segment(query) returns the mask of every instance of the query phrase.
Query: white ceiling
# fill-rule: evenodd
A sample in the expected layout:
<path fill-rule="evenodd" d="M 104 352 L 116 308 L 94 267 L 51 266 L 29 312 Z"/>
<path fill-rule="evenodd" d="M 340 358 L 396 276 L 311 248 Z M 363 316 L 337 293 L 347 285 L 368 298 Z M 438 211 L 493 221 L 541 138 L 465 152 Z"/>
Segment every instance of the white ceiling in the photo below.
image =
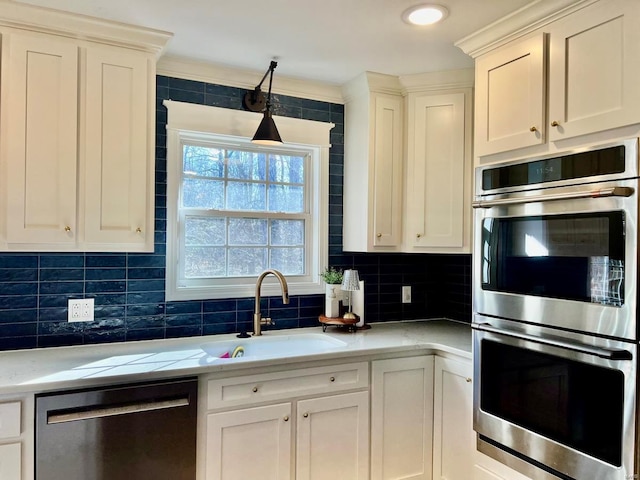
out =
<path fill-rule="evenodd" d="M 406 8 L 422 2 L 418 0 L 186 0 L 181 2 L 174 0 L 13 0 L 171 32 L 175 34 L 165 50 L 165 54 L 262 72 L 266 71 L 272 58 L 278 61 L 277 75 L 317 81 L 329 84 L 341 85 L 365 71 L 370 71 L 394 75 L 405 75 L 472 67 L 472 59 L 455 47 L 453 43 L 525 5 L 540 0 L 435 0 L 449 9 L 449 15 L 441 24 L 425 27 L 408 26 L 400 18 Z"/>

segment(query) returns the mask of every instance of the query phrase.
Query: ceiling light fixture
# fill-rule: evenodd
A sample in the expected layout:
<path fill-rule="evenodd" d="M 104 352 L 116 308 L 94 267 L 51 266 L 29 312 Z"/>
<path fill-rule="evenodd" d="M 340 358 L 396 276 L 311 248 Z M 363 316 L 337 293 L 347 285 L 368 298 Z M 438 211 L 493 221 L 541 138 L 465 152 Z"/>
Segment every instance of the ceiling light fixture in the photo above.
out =
<path fill-rule="evenodd" d="M 422 26 L 434 24 L 444 19 L 448 14 L 448 10 L 444 6 L 432 4 L 423 4 L 414 6 L 404 11 L 401 18 L 408 24 Z"/>
<path fill-rule="evenodd" d="M 251 91 L 247 92 L 243 98 L 243 107 L 247 110 L 255 112 L 263 112 L 264 115 L 252 140 L 253 143 L 264 145 L 278 145 L 283 143 L 271 114 L 271 91 L 273 72 L 277 66 L 277 62 L 271 61 L 269 68 L 258 85 Z M 261 86 L 270 73 L 268 94 L 266 98 L 261 90 Z"/>

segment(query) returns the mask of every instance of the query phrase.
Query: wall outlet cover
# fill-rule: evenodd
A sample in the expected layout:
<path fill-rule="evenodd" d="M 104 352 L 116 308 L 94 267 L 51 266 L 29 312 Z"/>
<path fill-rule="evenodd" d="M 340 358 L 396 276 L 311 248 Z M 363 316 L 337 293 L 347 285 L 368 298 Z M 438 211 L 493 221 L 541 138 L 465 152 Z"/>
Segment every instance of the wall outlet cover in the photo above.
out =
<path fill-rule="evenodd" d="M 68 322 L 86 322 L 94 320 L 94 298 L 89 299 L 69 299 L 68 304 Z"/>
<path fill-rule="evenodd" d="M 402 286 L 402 303 L 411 303 L 411 286 Z"/>

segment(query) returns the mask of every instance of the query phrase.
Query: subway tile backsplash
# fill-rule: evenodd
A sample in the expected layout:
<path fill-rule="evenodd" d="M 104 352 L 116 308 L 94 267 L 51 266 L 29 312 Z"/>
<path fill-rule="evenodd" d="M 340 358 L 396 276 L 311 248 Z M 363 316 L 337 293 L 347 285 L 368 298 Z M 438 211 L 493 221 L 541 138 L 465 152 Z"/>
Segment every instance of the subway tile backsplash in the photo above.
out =
<path fill-rule="evenodd" d="M 0 350 L 117 342 L 218 334 L 250 330 L 254 305 L 252 298 L 199 301 L 166 302 L 164 289 L 166 228 L 166 110 L 161 102 L 166 99 L 237 109 L 241 109 L 243 89 L 174 78 L 157 76 L 155 252 L 151 254 L 42 253 L 0 253 Z M 344 268 L 356 268 L 365 282 L 367 322 L 422 318 L 445 317 L 469 322 L 471 314 L 471 255 L 388 254 L 355 254 L 342 252 L 342 221 L 344 105 L 276 95 L 273 99 L 274 114 L 336 123 L 331 135 L 329 201 L 330 205 L 329 228 L 330 264 Z M 276 328 L 316 326 L 324 305 L 323 295 L 292 296 L 290 304 L 283 306 L 280 297 L 262 298 L 262 310 L 276 320 Z M 95 298 L 95 322 L 67 323 L 67 299 L 84 297 Z M 401 304 L 401 285 L 412 285 L 412 304 Z"/>

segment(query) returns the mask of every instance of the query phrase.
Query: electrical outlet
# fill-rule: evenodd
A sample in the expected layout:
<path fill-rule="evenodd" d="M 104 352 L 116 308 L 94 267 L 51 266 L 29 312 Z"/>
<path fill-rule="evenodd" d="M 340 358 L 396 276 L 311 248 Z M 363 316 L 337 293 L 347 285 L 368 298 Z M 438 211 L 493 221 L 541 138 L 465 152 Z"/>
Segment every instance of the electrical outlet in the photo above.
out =
<path fill-rule="evenodd" d="M 94 320 L 94 298 L 89 299 L 69 299 L 68 304 L 68 322 L 85 322 Z"/>
<path fill-rule="evenodd" d="M 402 286 L 402 303 L 411 303 L 411 286 Z"/>

